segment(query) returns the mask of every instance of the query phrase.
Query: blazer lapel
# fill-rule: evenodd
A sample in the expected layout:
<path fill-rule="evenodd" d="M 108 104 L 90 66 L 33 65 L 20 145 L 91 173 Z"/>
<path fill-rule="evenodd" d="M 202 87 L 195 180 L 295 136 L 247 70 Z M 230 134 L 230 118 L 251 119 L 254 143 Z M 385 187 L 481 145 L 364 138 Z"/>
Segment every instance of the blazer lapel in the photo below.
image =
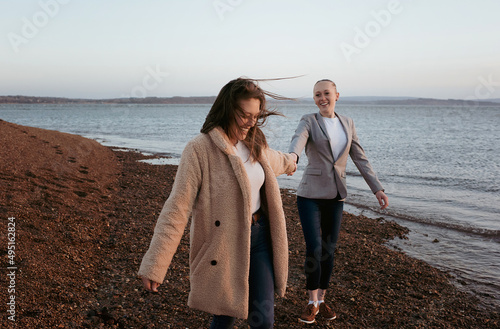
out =
<path fill-rule="evenodd" d="M 327 131 L 325 123 L 323 119 L 323 118 L 319 112 L 317 113 L 316 114 L 316 119 L 320 127 L 320 128 L 327 139 L 330 140 L 330 138 Z"/>
<path fill-rule="evenodd" d="M 345 148 L 342 151 L 339 156 L 339 158 L 343 157 L 349 155 L 344 153 L 346 153 L 346 152 L 350 147 L 352 139 L 352 135 L 348 130 L 348 123 L 345 117 L 341 115 L 336 114 L 343 128 L 346 135 L 347 141 Z"/>
<path fill-rule="evenodd" d="M 336 162 L 335 161 L 332 150 L 331 144 L 331 140 L 329 135 L 328 134 L 327 130 L 326 125 L 323 118 L 319 112 L 317 113 L 316 114 L 316 119 L 322 132 L 327 139 L 328 139 L 328 143 L 329 147 L 327 151 L 325 152 L 328 152 L 330 154 L 332 162 Z"/>

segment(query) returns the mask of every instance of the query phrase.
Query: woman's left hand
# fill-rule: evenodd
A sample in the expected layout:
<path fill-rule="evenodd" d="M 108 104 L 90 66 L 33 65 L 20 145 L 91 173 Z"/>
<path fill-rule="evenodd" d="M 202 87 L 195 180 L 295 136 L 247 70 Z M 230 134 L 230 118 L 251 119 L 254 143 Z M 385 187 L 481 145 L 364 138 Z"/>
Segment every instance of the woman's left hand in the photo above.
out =
<path fill-rule="evenodd" d="M 387 195 L 385 194 L 383 190 L 380 190 L 376 192 L 375 195 L 381 207 L 380 209 L 382 210 L 388 207 L 389 203 Z"/>
<path fill-rule="evenodd" d="M 158 292 L 157 288 L 160 286 L 160 283 L 154 281 L 144 277 L 141 277 L 142 282 L 144 287 L 147 291 L 154 292 Z"/>

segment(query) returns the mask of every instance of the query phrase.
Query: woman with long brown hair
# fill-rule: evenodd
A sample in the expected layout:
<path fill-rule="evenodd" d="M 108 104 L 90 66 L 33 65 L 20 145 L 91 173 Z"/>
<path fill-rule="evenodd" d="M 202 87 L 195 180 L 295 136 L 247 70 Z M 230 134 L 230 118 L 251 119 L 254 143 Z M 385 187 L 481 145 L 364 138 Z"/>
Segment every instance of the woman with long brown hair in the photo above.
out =
<path fill-rule="evenodd" d="M 189 218 L 192 214 L 190 246 L 190 280 L 191 288 L 187 306 L 214 314 L 210 328 L 232 328 L 236 318 L 247 318 L 251 328 L 272 328 L 274 320 L 274 293 L 284 294 L 287 280 L 288 266 L 288 250 L 285 220 L 279 188 L 276 177 L 284 173 L 291 174 L 296 170 L 296 156 L 275 151 L 269 148 L 264 135 L 260 127 L 268 116 L 278 113 L 266 109 L 266 95 L 275 96 L 262 90 L 253 79 L 239 78 L 231 81 L 222 88 L 206 118 L 200 134 L 188 143 L 182 155 L 172 191 L 158 219 L 150 246 L 142 261 L 139 272 L 145 288 L 150 291 L 155 291 L 163 280 Z"/>

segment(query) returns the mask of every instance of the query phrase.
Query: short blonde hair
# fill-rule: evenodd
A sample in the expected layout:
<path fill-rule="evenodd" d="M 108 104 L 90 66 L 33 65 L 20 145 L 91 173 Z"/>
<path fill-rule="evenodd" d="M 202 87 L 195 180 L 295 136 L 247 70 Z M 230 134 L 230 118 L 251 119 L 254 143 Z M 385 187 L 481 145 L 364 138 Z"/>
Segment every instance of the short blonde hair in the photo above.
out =
<path fill-rule="evenodd" d="M 332 83 L 335 88 L 337 88 L 336 84 L 332 81 L 329 79 L 320 79 L 322 80 L 318 80 L 315 84 L 315 85 L 321 82 L 328 82 Z"/>

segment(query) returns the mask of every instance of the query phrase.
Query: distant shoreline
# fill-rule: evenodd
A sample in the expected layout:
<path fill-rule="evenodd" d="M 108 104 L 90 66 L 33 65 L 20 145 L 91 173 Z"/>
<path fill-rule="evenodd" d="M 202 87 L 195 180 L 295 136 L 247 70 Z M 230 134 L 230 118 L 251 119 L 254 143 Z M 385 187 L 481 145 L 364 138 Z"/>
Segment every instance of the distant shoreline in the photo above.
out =
<path fill-rule="evenodd" d="M 179 96 L 169 97 L 124 98 L 100 99 L 89 99 L 73 98 L 51 97 L 25 96 L 0 96 L 0 104 L 212 104 L 215 100 L 216 96 L 201 96 L 183 97 Z M 339 100 L 339 104 L 362 105 L 400 105 L 459 106 L 500 106 L 500 99 L 479 100 L 442 99 L 426 98 L 382 97 L 344 97 Z M 312 99 L 296 99 L 298 100 L 280 101 L 281 102 L 299 104 L 313 104 Z"/>

